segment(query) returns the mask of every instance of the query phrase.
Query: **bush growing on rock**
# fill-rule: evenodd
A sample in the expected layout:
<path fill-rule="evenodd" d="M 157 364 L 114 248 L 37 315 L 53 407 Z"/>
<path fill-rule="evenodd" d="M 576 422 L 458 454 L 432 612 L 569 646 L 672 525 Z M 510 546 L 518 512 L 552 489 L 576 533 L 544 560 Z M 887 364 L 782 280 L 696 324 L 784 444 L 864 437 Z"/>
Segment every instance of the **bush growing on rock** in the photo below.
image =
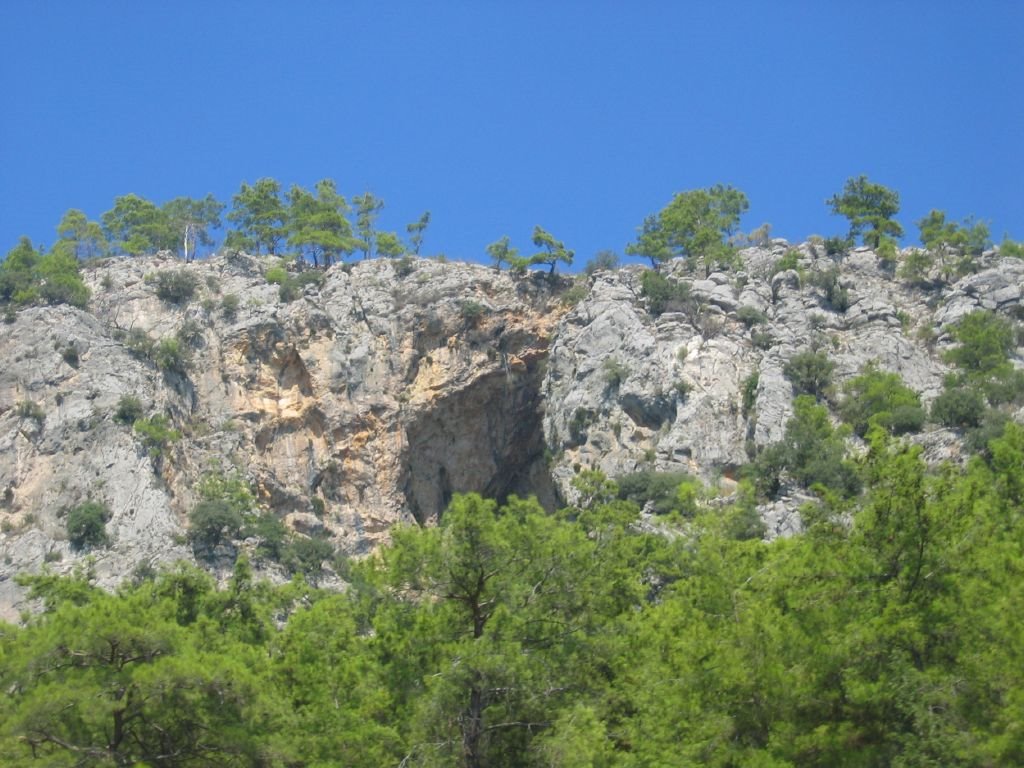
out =
<path fill-rule="evenodd" d="M 188 538 L 195 548 L 210 550 L 237 537 L 241 531 L 243 523 L 242 514 L 228 502 L 223 500 L 205 500 L 198 503 L 189 516 L 190 525 Z"/>
<path fill-rule="evenodd" d="M 232 293 L 223 295 L 221 302 L 221 312 L 224 319 L 228 321 L 233 321 L 236 317 L 240 304 L 240 300 L 237 294 Z"/>
<path fill-rule="evenodd" d="M 852 464 L 845 460 L 844 432 L 833 428 L 829 420 L 828 411 L 809 395 L 800 395 L 794 402 L 794 416 L 787 423 L 783 440 L 764 449 L 758 456 L 749 471 L 759 492 L 771 498 L 776 497 L 781 489 L 786 474 L 806 489 L 818 485 L 846 496 L 854 496 L 860 490 L 860 481 Z"/>
<path fill-rule="evenodd" d="M 871 425 L 878 425 L 895 435 L 919 431 L 924 424 L 925 416 L 918 394 L 909 388 L 897 374 L 883 372 L 869 365 L 862 374 L 849 381 L 844 388 L 845 396 L 839 405 L 839 416 L 850 425 L 858 436 L 863 437 Z"/>
<path fill-rule="evenodd" d="M 161 371 L 182 374 L 187 373 L 189 365 L 189 355 L 181 343 L 177 338 L 164 338 L 158 342 L 153 352 L 153 360 Z"/>
<path fill-rule="evenodd" d="M 807 351 L 794 356 L 783 366 L 783 374 L 792 384 L 795 396 L 811 395 L 819 400 L 826 395 L 831 385 L 831 377 L 835 366 L 825 353 Z"/>
<path fill-rule="evenodd" d="M 931 408 L 931 419 L 947 427 L 958 428 L 967 428 L 976 427 L 980 424 L 986 409 L 985 399 L 980 391 L 971 387 L 951 387 L 944 390 L 933 402 Z"/>
<path fill-rule="evenodd" d="M 768 319 L 762 311 L 752 306 L 745 305 L 738 308 L 736 312 L 736 319 L 749 329 L 754 326 L 766 323 Z"/>
<path fill-rule="evenodd" d="M 693 514 L 696 497 L 695 488 L 699 487 L 694 478 L 685 472 L 660 472 L 652 470 L 643 470 L 638 472 L 621 477 L 616 480 L 619 499 L 635 502 L 641 509 L 651 502 L 653 513 L 662 515 L 678 512 L 685 514 Z M 685 484 L 687 490 L 679 491 Z"/>
<path fill-rule="evenodd" d="M 198 279 L 190 272 L 184 269 L 159 271 L 155 276 L 156 294 L 160 299 L 169 303 L 181 305 L 187 304 L 195 295 L 198 285 Z"/>
<path fill-rule="evenodd" d="M 844 313 L 849 309 L 850 303 L 848 291 L 839 284 L 839 270 L 836 266 L 829 269 L 812 273 L 808 283 L 822 291 L 822 303 L 826 308 L 839 313 Z"/>
<path fill-rule="evenodd" d="M 142 417 L 143 411 L 142 403 L 137 397 L 130 395 L 123 395 L 119 400 L 114 415 L 115 421 L 129 426 Z"/>
<path fill-rule="evenodd" d="M 111 516 L 109 509 L 101 503 L 89 501 L 74 508 L 68 513 L 66 526 L 69 540 L 73 548 L 80 550 L 105 546 L 110 542 L 104 526 Z"/>
<path fill-rule="evenodd" d="M 657 317 L 669 310 L 679 310 L 685 307 L 689 300 L 689 288 L 687 284 L 674 281 L 653 270 L 647 270 L 641 274 L 641 293 L 648 301 L 648 310 L 652 316 Z"/>
<path fill-rule="evenodd" d="M 170 443 L 180 439 L 182 433 L 171 427 L 167 416 L 159 414 L 148 418 L 139 419 L 134 422 L 134 431 L 139 435 L 148 454 L 152 458 L 157 459 L 161 457 L 163 452 Z"/>

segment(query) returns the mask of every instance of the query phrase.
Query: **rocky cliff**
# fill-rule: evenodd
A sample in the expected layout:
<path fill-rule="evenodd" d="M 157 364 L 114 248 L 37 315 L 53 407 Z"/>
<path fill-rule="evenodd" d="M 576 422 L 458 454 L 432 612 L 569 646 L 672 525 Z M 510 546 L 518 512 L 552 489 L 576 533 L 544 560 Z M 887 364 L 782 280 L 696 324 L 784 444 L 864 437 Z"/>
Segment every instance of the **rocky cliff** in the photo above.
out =
<path fill-rule="evenodd" d="M 912 285 L 898 279 L 867 249 L 845 257 L 833 287 L 846 291 L 840 312 L 814 277 L 837 267 L 819 246 L 776 243 L 743 251 L 739 271 L 699 278 L 679 260 L 662 271 L 690 288 L 687 302 L 654 313 L 639 286 L 643 268 L 632 267 L 554 283 L 542 275 L 513 276 L 476 265 L 378 260 L 333 267 L 287 302 L 265 276 L 272 262 L 234 253 L 186 265 L 168 258 L 107 260 L 84 270 L 94 296 L 87 312 L 66 307 L 22 309 L 0 337 L 0 607 L 8 620 L 23 606 L 24 594 L 11 577 L 48 566 L 63 573 L 89 556 L 100 582 L 112 585 L 136 569 L 194 557 L 185 534 L 203 474 L 239 472 L 255 490 L 258 503 L 300 534 L 325 534 L 339 551 L 360 555 L 387 538 L 389 527 L 402 522 L 432 523 L 455 492 L 534 494 L 552 509 L 572 494 L 571 480 L 582 467 L 597 467 L 614 478 L 640 469 L 685 470 L 724 487 L 757 450 L 781 438 L 792 409 L 792 389 L 781 370 L 792 354 L 811 348 L 829 351 L 839 385 L 871 362 L 898 374 L 928 402 L 941 391 L 950 324 L 977 307 L 1017 316 L 1024 276 L 1024 263 L 987 254 L 980 271 L 958 280 Z M 66 532 L 66 511 L 90 498 L 110 508 L 109 546 L 82 553 L 71 547 Z M 182 436 L 155 454 L 115 413 L 124 396 L 137 397 L 145 413 L 165 414 Z M 961 444 L 950 431 L 932 428 L 917 437 L 931 460 L 957 459 Z M 187 269 L 198 286 L 194 296 L 173 302 L 159 297 L 160 274 Z M 772 536 L 794 529 L 796 500 L 783 499 L 762 509 Z M 174 338 L 189 361 L 166 365 L 138 347 Z M 777 269 L 786 253 L 796 269 Z"/>

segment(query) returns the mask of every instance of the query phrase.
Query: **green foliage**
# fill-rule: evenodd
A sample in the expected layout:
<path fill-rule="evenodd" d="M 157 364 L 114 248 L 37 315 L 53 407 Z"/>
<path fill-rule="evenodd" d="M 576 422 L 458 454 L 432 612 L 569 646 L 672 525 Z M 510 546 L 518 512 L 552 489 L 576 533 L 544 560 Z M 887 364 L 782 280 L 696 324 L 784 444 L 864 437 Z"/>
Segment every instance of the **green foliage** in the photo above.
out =
<path fill-rule="evenodd" d="M 561 262 L 568 266 L 572 264 L 574 252 L 565 248 L 564 244 L 556 239 L 549 233 L 539 226 L 535 226 L 532 235 L 532 241 L 534 245 L 542 250 L 529 258 L 529 265 L 549 265 L 549 275 L 554 275 L 557 264 Z"/>
<path fill-rule="evenodd" d="M 150 457 L 156 459 L 161 457 L 169 444 L 180 439 L 182 433 L 170 426 L 170 420 L 164 415 L 158 414 L 148 418 L 137 419 L 133 425 L 133 429 L 139 436 Z"/>
<path fill-rule="evenodd" d="M 154 362 L 161 371 L 183 375 L 187 374 L 190 364 L 189 354 L 178 338 L 166 338 L 159 340 L 153 350 L 152 357 Z"/>
<path fill-rule="evenodd" d="M 1015 346 L 1015 339 L 1012 326 L 1009 321 L 991 312 L 984 310 L 978 310 L 963 317 L 952 329 L 952 335 L 960 345 L 946 352 L 945 359 L 971 375 L 984 375 L 995 371 L 1004 365 Z"/>
<path fill-rule="evenodd" d="M 24 306 L 37 303 L 68 304 L 81 308 L 86 306 L 90 293 L 80 277 L 77 258 L 73 255 L 73 250 L 67 242 L 60 241 L 50 253 L 44 254 L 35 250 L 28 238 L 22 237 L 0 265 L 0 302 L 15 306 Z"/>
<path fill-rule="evenodd" d="M 559 303 L 566 307 L 574 307 L 585 299 L 586 299 L 590 291 L 589 286 L 586 280 L 577 278 L 570 287 L 563 292 L 559 298 Z"/>
<path fill-rule="evenodd" d="M 155 278 L 156 296 L 162 300 L 173 304 L 184 305 L 193 299 L 198 288 L 199 282 L 197 276 L 185 269 L 157 271 Z"/>
<path fill-rule="evenodd" d="M 143 407 L 139 398 L 131 395 L 123 395 L 119 400 L 114 415 L 114 420 L 122 424 L 129 425 L 133 425 L 136 420 L 142 418 L 143 412 Z"/>
<path fill-rule="evenodd" d="M 283 285 L 288 280 L 288 273 L 286 269 L 283 265 L 278 264 L 268 268 L 266 271 L 264 276 L 267 282 L 271 284 Z"/>
<path fill-rule="evenodd" d="M 767 320 L 765 314 L 760 310 L 755 307 L 745 305 L 738 308 L 736 312 L 736 319 L 746 326 L 748 329 L 756 325 L 764 324 Z"/>
<path fill-rule="evenodd" d="M 846 217 L 850 223 L 849 238 L 854 239 L 862 236 L 864 244 L 875 249 L 879 248 L 885 238 L 898 238 L 904 233 L 900 224 L 892 218 L 899 212 L 899 194 L 881 185 L 870 182 L 865 175 L 847 180 L 841 194 L 835 195 L 826 202 L 832 208 L 832 213 Z"/>
<path fill-rule="evenodd" d="M 686 306 L 689 302 L 689 286 L 670 279 L 653 270 L 646 270 L 641 275 L 641 295 L 647 299 L 648 305 L 648 310 L 652 316 L 657 317 L 667 311 L 678 311 Z"/>
<path fill-rule="evenodd" d="M 425 230 L 430 223 L 431 215 L 430 211 L 425 211 L 417 221 L 407 225 L 406 230 L 409 236 L 409 240 L 413 254 L 419 257 L 421 250 Z"/>
<path fill-rule="evenodd" d="M 831 257 L 839 257 L 844 256 L 855 246 L 855 240 L 850 237 L 829 237 L 824 239 L 824 245 L 827 255 Z"/>
<path fill-rule="evenodd" d="M 128 352 L 137 358 L 143 360 L 150 360 L 153 355 L 156 343 L 144 330 L 133 328 L 125 333 L 123 340 L 124 345 Z"/>
<path fill-rule="evenodd" d="M 596 414 L 589 409 L 577 408 L 568 424 L 569 435 L 571 440 L 571 446 L 576 446 L 581 445 L 586 442 L 587 436 L 587 429 L 593 423 L 596 418 Z"/>
<path fill-rule="evenodd" d="M 818 352 L 806 351 L 793 356 L 783 367 L 783 374 L 793 385 L 794 395 L 811 395 L 819 399 L 824 397 L 828 394 L 835 365 L 824 352 Z"/>
<path fill-rule="evenodd" d="M 195 549 L 208 551 L 237 537 L 242 530 L 243 518 L 240 512 L 224 500 L 203 500 L 197 504 L 189 514 L 189 540 Z"/>
<path fill-rule="evenodd" d="M 898 277 L 915 284 L 921 284 L 925 282 L 930 271 L 934 265 L 934 257 L 929 250 L 913 248 L 908 250 L 897 273 Z"/>
<path fill-rule="evenodd" d="M 77 347 L 74 342 L 70 342 L 60 350 L 62 359 L 70 366 L 73 368 L 78 368 L 80 361 L 80 355 Z"/>
<path fill-rule="evenodd" d="M 288 244 L 296 248 L 317 267 L 322 262 L 327 266 L 351 253 L 359 246 L 359 242 L 353 235 L 351 226 L 347 218 L 349 207 L 344 197 L 338 193 L 334 181 L 325 178 L 315 185 L 315 196 L 303 188 L 293 185 L 288 194 L 289 205 L 287 215 Z M 271 282 L 268 269 L 267 280 Z"/>
<path fill-rule="evenodd" d="M 263 178 L 251 186 L 243 182 L 239 191 L 233 198 L 232 209 L 227 215 L 227 219 L 235 225 L 236 229 L 228 233 L 225 245 L 229 248 L 276 254 L 287 233 L 288 212 L 281 198 L 281 190 L 278 182 L 270 178 Z"/>
<path fill-rule="evenodd" d="M 759 382 L 759 371 L 755 370 L 744 381 L 742 387 L 742 413 L 745 419 L 753 411 L 756 405 Z"/>
<path fill-rule="evenodd" d="M 893 441 L 881 430 L 868 430 L 863 496 L 845 500 L 830 491 L 805 511 L 806 531 L 764 543 L 751 488 L 742 482 L 733 502 L 655 521 L 661 532 L 636 524 L 639 509 L 600 473 L 585 470 L 576 477 L 577 504 L 553 516 L 514 496 L 505 504 L 457 495 L 436 526 L 399 528 L 377 556 L 350 566 L 345 593 L 321 592 L 300 579 L 279 587 L 255 581 L 244 558 L 222 589 L 203 571 L 184 565 L 124 584 L 115 594 L 97 588 L 89 570 L 18 577 L 44 612 L 0 631 L 0 761 L 5 765 L 353 766 L 412 765 L 481 766 L 932 766 L 1019 765 L 1024 755 L 1018 727 L 1024 716 L 1024 644 L 1015 607 L 1024 602 L 1024 429 L 1011 421 L 989 443 L 987 458 L 929 473 L 918 448 Z M 699 488 L 685 480 L 659 494 L 685 506 L 697 500 Z M 822 435 L 821 408 L 808 399 L 796 406 Z"/>
<path fill-rule="evenodd" d="M 357 248 L 363 252 L 364 259 L 372 257 L 375 253 L 375 245 L 377 233 L 375 227 L 376 220 L 384 206 L 384 201 L 374 196 L 371 192 L 367 191 L 362 195 L 354 196 L 353 201 L 356 206 L 356 220 Z"/>
<path fill-rule="evenodd" d="M 654 514 L 665 515 L 675 512 L 691 516 L 695 510 L 695 498 L 693 494 L 695 479 L 685 472 L 660 472 L 652 470 L 643 470 L 617 478 L 618 497 L 623 500 L 627 500 L 642 508 L 649 504 Z M 684 485 L 688 489 L 681 494 L 680 490 Z"/>
<path fill-rule="evenodd" d="M 1005 235 L 1003 240 L 1000 244 L 998 250 L 1000 256 L 1012 258 L 1024 259 L 1024 243 L 1017 242 L 1012 240 Z"/>
<path fill-rule="evenodd" d="M 460 303 L 459 310 L 460 316 L 465 324 L 470 327 L 476 327 L 487 313 L 487 308 L 482 304 L 473 300 L 464 300 Z"/>
<path fill-rule="evenodd" d="M 591 276 L 600 271 L 613 271 L 619 267 L 620 260 L 618 254 L 610 250 L 601 250 L 591 259 L 587 263 L 584 268 L 584 275 Z"/>
<path fill-rule="evenodd" d="M 500 270 L 503 264 L 511 267 L 518 262 L 519 256 L 518 250 L 510 245 L 510 238 L 506 235 L 486 247 L 486 252 L 491 259 L 496 269 Z"/>
<path fill-rule="evenodd" d="M 945 212 L 933 209 L 927 216 L 915 223 L 920 228 L 920 240 L 927 250 L 934 253 L 949 249 L 968 255 L 975 256 L 979 255 L 991 245 L 990 233 L 987 224 L 968 217 L 961 225 L 951 221 L 947 221 Z"/>
<path fill-rule="evenodd" d="M 82 211 L 75 209 L 70 209 L 63 216 L 57 227 L 57 232 L 60 239 L 70 245 L 72 255 L 78 261 L 94 258 L 106 256 L 108 249 L 108 245 L 99 223 L 94 221 L 89 221 Z"/>
<path fill-rule="evenodd" d="M 75 549 L 80 550 L 104 547 L 110 542 L 105 527 L 106 523 L 111 517 L 110 510 L 104 505 L 98 502 L 89 501 L 75 507 L 68 512 L 66 526 L 70 543 Z"/>
<path fill-rule="evenodd" d="M 305 270 L 294 274 L 286 272 L 283 268 L 272 268 L 267 271 L 267 278 L 269 282 L 279 282 L 279 297 L 281 301 L 286 302 L 294 301 L 302 296 L 307 286 L 315 286 L 319 288 L 323 283 L 325 279 L 323 272 L 312 270 Z"/>
<path fill-rule="evenodd" d="M 396 233 L 387 231 L 377 233 L 376 242 L 376 248 L 378 256 L 385 258 L 397 259 L 405 253 L 405 247 Z"/>
<path fill-rule="evenodd" d="M 838 408 L 840 417 L 851 426 L 857 436 L 864 437 L 871 426 L 877 425 L 895 435 L 920 431 L 925 421 L 925 413 L 921 406 L 918 394 L 906 386 L 898 374 L 882 372 L 873 366 L 868 366 L 860 375 L 850 380 L 844 387 L 844 397 Z"/>
<path fill-rule="evenodd" d="M 610 357 L 605 359 L 602 365 L 603 378 L 607 386 L 611 390 L 617 390 L 620 386 L 628 377 L 630 373 L 629 368 L 614 357 Z"/>
<path fill-rule="evenodd" d="M 766 351 L 770 349 L 775 343 L 775 339 L 770 333 L 762 331 L 753 331 L 751 334 L 751 343 L 755 348 Z"/>
<path fill-rule="evenodd" d="M 707 276 L 715 269 L 731 266 L 735 259 L 735 252 L 726 239 L 736 231 L 741 217 L 750 206 L 744 193 L 730 186 L 718 184 L 712 187 L 678 193 L 659 214 L 655 231 L 648 238 L 655 246 L 646 245 L 644 239 L 648 225 L 646 221 L 639 245 L 653 264 L 663 260 L 666 253 L 662 246 L 667 246 L 669 254 L 688 257 L 696 264 L 702 265 Z"/>
<path fill-rule="evenodd" d="M 839 283 L 840 271 L 836 266 L 826 270 L 812 272 L 808 282 L 822 292 L 822 303 L 826 308 L 839 313 L 845 313 L 850 305 L 850 301 L 847 289 Z"/>
<path fill-rule="evenodd" d="M 133 256 L 156 253 L 161 250 L 177 251 L 178 233 L 168 214 L 152 202 L 134 194 L 129 194 L 115 198 L 114 207 L 101 216 L 103 234 L 114 251 Z"/>
<path fill-rule="evenodd" d="M 335 551 L 330 541 L 322 537 L 294 536 L 282 554 L 281 561 L 291 574 L 302 574 L 309 582 L 314 583 L 322 570 L 323 562 L 333 556 Z"/>
<path fill-rule="evenodd" d="M 196 257 L 199 245 L 210 247 L 215 244 L 210 231 L 220 228 L 222 223 L 220 218 L 225 206 L 209 193 L 204 199 L 194 199 L 186 197 L 177 197 L 164 204 L 162 211 L 167 219 L 169 228 L 173 232 L 175 241 L 173 249 L 184 257 L 187 263 Z"/>
<path fill-rule="evenodd" d="M 656 269 L 659 264 L 669 261 L 674 255 L 672 248 L 669 244 L 667 234 L 658 216 L 648 215 L 638 231 L 637 241 L 628 245 L 625 250 L 626 255 L 649 259 L 652 267 Z"/>
<path fill-rule="evenodd" d="M 17 403 L 14 410 L 18 417 L 32 419 L 41 425 L 45 422 L 46 414 L 42 407 L 37 402 L 30 400 L 22 400 Z"/>
<path fill-rule="evenodd" d="M 788 476 L 805 488 L 816 486 L 848 496 L 856 494 L 860 488 L 860 482 L 852 465 L 844 459 L 845 449 L 842 432 L 832 428 L 826 408 L 817 404 L 811 395 L 799 395 L 794 402 L 794 416 L 787 423 L 783 440 L 764 449 L 755 460 L 751 471 L 758 490 L 773 499 L 781 489 L 784 476 Z"/>
<path fill-rule="evenodd" d="M 232 321 L 237 317 L 237 313 L 240 305 L 240 300 L 238 294 L 224 294 L 221 300 L 221 313 L 225 320 Z"/>
<path fill-rule="evenodd" d="M 946 387 L 943 392 L 932 402 L 930 415 L 932 420 L 948 427 L 957 428 L 969 428 L 979 426 L 985 413 L 986 405 L 983 393 L 975 387 L 963 386 Z"/>
<path fill-rule="evenodd" d="M 803 270 L 800 262 L 803 255 L 796 249 L 789 249 L 783 256 L 774 263 L 770 271 L 770 277 L 784 271 L 797 271 L 801 276 L 802 280 Z"/>

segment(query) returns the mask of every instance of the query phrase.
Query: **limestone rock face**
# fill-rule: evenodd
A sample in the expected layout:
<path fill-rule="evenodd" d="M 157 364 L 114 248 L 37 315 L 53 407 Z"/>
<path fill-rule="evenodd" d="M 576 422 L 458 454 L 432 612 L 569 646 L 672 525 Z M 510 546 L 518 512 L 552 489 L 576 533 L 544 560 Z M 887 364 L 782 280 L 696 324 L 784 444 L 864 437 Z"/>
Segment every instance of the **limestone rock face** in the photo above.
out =
<path fill-rule="evenodd" d="M 582 468 L 597 467 L 613 478 L 641 469 L 682 470 L 725 484 L 756 451 L 780 439 L 792 410 L 792 388 L 782 369 L 795 353 L 820 348 L 833 359 L 838 387 L 871 363 L 898 374 L 929 403 L 941 391 L 951 324 L 978 307 L 1017 317 L 1024 285 L 1024 262 L 984 255 L 978 273 L 921 288 L 893 278 L 872 252 L 860 248 L 836 264 L 816 245 L 773 244 L 742 251 L 736 272 L 696 276 L 682 260 L 667 264 L 661 271 L 690 287 L 683 309 L 653 316 L 640 289 L 641 266 L 600 272 L 586 280 L 584 297 L 570 308 L 560 301 L 569 279 L 554 283 L 541 274 L 518 277 L 476 265 L 377 260 L 332 267 L 290 303 L 263 276 L 274 261 L 233 253 L 186 265 L 167 257 L 109 260 L 83 270 L 94 294 L 88 311 L 59 307 L 22 309 L 0 336 L 0 615 L 11 620 L 24 605 L 24 594 L 13 578 L 18 572 L 69 571 L 89 558 L 100 584 L 113 585 L 137 569 L 194 557 L 186 534 L 203 474 L 237 472 L 252 484 L 259 504 L 302 534 L 323 528 L 340 551 L 356 555 L 371 551 L 400 523 L 432 524 L 455 492 L 535 494 L 550 509 L 572 498 L 572 479 Z M 182 437 L 151 457 L 136 432 L 113 417 L 123 396 L 139 398 L 145 414 L 165 414 Z M 110 546 L 80 553 L 67 540 L 65 515 L 90 498 L 108 505 Z M 159 299 L 157 274 L 178 269 L 195 276 L 196 296 L 178 305 Z M 957 434 L 933 429 L 917 437 L 930 461 L 958 460 L 962 452 Z M 187 367 L 159 366 L 143 352 L 146 340 L 176 339 L 191 357 Z M 763 508 L 772 535 L 798 530 L 800 496 Z M 845 305 L 835 307 L 818 276 L 837 267 Z M 799 268 L 776 272 L 775 263 L 795 247 Z"/>
<path fill-rule="evenodd" d="M 322 288 L 309 287 L 300 299 L 285 304 L 262 276 L 266 263 L 243 254 L 184 265 L 169 258 L 124 259 L 86 270 L 94 294 L 89 313 L 66 307 L 24 309 L 0 338 L 0 493 L 0 602 L 6 618 L 15 617 L 22 591 L 13 583 L 13 574 L 48 567 L 67 572 L 87 554 L 101 584 L 115 584 L 141 565 L 156 565 L 193 557 L 186 540 L 187 515 L 197 501 L 196 484 L 205 472 L 239 472 L 256 488 L 258 501 L 301 532 L 318 507 L 335 546 L 346 553 L 364 553 L 387 538 L 389 529 L 400 522 L 434 522 L 454 491 L 477 491 L 493 495 L 537 493 L 551 507 L 557 502 L 544 467 L 544 443 L 540 422 L 543 363 L 559 314 L 547 280 L 517 279 L 484 267 L 417 261 L 410 275 L 396 274 L 397 262 L 371 261 L 328 270 Z M 113 419 L 120 398 L 138 397 L 146 414 L 165 413 L 183 436 L 152 459 L 133 430 Z M 75 552 L 67 540 L 64 517 L 69 509 L 91 498 L 109 506 L 111 546 L 88 553 Z M 177 337 L 192 357 L 186 373 L 163 370 L 128 349 L 141 332 L 156 340 Z M 158 299 L 152 277 L 161 271 L 184 269 L 198 278 L 196 298 L 181 306 Z M 238 296 L 237 312 L 223 312 L 223 296 Z M 25 417 L 29 403 L 42 418 Z"/>

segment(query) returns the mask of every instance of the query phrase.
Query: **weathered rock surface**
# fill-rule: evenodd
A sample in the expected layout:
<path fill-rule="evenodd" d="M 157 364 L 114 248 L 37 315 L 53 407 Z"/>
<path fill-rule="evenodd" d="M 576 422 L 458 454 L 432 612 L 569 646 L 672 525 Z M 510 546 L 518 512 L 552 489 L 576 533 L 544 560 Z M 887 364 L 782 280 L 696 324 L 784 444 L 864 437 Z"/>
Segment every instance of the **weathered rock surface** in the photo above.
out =
<path fill-rule="evenodd" d="M 540 275 L 517 278 L 481 266 L 418 261 L 408 275 L 386 260 L 334 266 L 296 301 L 286 303 L 262 275 L 271 261 L 233 254 L 187 265 L 165 258 L 111 260 L 84 270 L 94 294 L 88 313 L 64 307 L 23 309 L 0 337 L 0 594 L 0 615 L 10 620 L 24 603 L 12 576 L 44 566 L 67 572 L 89 554 L 101 584 L 114 584 L 138 567 L 193 557 L 185 536 L 198 480 L 206 472 L 239 471 L 254 485 L 259 502 L 302 533 L 324 525 L 339 550 L 359 555 L 385 540 L 395 523 L 435 521 L 454 492 L 535 493 L 549 508 L 572 496 L 571 481 L 580 468 L 597 467 L 613 477 L 646 468 L 689 471 L 707 480 L 731 476 L 756 450 L 780 439 L 792 410 L 792 389 L 781 370 L 792 354 L 824 348 L 834 361 L 839 386 L 870 362 L 898 374 L 929 403 L 941 390 L 951 323 L 980 307 L 1017 317 L 1024 284 L 1024 263 L 987 254 L 978 273 L 927 291 L 892 278 L 872 252 L 859 248 L 842 262 L 839 280 L 850 306 L 835 312 L 810 277 L 836 265 L 812 244 L 799 245 L 799 269 L 774 273 L 773 266 L 791 247 L 777 240 L 770 247 L 746 249 L 737 272 L 696 278 L 680 260 L 663 271 L 691 285 L 687 309 L 652 317 L 640 292 L 640 266 L 591 276 L 585 297 L 570 309 L 559 303 L 559 288 Z M 112 417 L 123 395 L 139 397 L 147 413 L 165 413 L 183 434 L 158 461 L 147 455 L 137 435 Z M 110 547 L 77 553 L 68 544 L 63 514 L 86 499 L 100 500 L 111 508 Z M 139 330 L 156 339 L 179 336 L 192 352 L 188 373 L 163 372 L 131 352 L 125 335 Z M 180 307 L 157 298 L 152 275 L 185 268 L 200 280 L 197 298 Z M 959 459 L 960 440 L 946 429 L 915 436 L 931 461 Z M 795 499 L 763 508 L 772 535 L 785 535 L 799 526 Z M 743 308 L 763 313 L 764 323 L 747 327 L 739 318 Z M 228 293 L 240 299 L 233 317 L 220 308 Z M 744 389 L 757 373 L 756 399 L 744 403 Z"/>

